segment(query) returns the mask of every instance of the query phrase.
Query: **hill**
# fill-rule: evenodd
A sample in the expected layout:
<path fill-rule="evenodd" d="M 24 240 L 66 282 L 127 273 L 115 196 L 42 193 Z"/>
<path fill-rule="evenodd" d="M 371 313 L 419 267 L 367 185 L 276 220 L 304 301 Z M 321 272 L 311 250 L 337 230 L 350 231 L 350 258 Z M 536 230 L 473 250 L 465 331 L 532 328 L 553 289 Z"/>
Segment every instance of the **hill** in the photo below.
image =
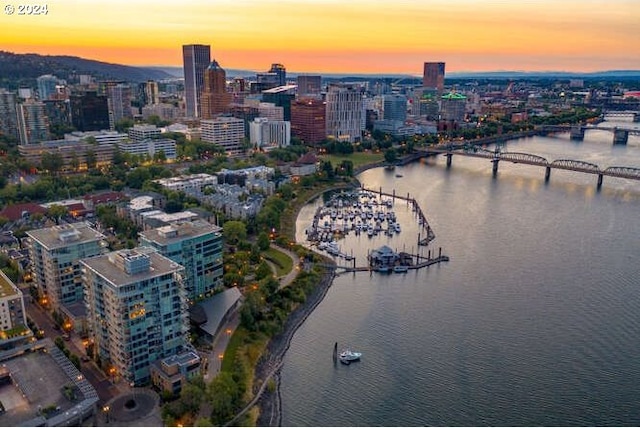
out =
<path fill-rule="evenodd" d="M 70 81 L 74 81 L 74 76 L 80 74 L 91 74 L 99 80 L 121 80 L 131 82 L 141 82 L 151 79 L 157 80 L 174 77 L 164 71 L 156 69 L 128 66 L 97 61 L 71 56 L 56 56 L 32 54 L 17 54 L 0 50 L 0 87 L 12 89 L 22 86 L 35 87 L 35 79 L 41 75 L 53 74 L 60 78 Z"/>

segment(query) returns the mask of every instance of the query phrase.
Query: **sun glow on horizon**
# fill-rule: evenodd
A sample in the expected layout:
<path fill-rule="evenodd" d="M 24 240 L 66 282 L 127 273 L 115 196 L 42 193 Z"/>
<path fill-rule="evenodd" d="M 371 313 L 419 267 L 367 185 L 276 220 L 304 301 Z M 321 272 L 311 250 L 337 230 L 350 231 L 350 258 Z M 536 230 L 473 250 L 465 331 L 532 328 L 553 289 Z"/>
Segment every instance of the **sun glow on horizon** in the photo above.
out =
<path fill-rule="evenodd" d="M 448 71 L 487 71 L 496 69 L 591 71 L 611 69 L 640 69 L 640 10 L 635 0 L 604 0 L 578 1 L 533 0 L 525 2 L 464 0 L 448 1 L 405 0 L 393 3 L 359 0 L 347 2 L 332 0 L 217 0 L 212 2 L 194 0 L 178 3 L 160 0 L 122 0 L 83 2 L 76 0 L 52 0 L 46 16 L 0 16 L 0 32 L 4 50 L 19 53 L 70 55 L 120 64 L 182 66 L 181 45 L 199 43 L 211 45 L 212 55 L 226 68 L 265 70 L 274 62 L 282 63 L 290 70 L 300 72 L 380 72 L 420 74 L 423 61 L 445 61 Z"/>

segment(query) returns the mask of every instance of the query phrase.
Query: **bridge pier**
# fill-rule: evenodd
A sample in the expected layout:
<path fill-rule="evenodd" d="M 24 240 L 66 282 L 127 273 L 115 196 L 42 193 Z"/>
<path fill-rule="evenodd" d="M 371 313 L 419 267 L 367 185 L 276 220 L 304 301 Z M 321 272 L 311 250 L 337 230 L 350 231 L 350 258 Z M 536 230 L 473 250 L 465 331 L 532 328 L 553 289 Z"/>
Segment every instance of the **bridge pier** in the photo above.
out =
<path fill-rule="evenodd" d="M 600 190 L 602 186 L 603 180 L 603 174 L 598 174 L 597 185 L 597 189 Z"/>
<path fill-rule="evenodd" d="M 492 170 L 492 174 L 494 178 L 497 176 L 498 170 L 499 158 L 493 158 L 492 161 L 493 165 Z"/>
<path fill-rule="evenodd" d="M 546 166 L 545 169 L 545 183 L 549 182 L 550 178 L 551 171 L 551 167 L 550 166 Z"/>
<path fill-rule="evenodd" d="M 446 167 L 449 168 L 451 167 L 453 154 L 451 153 L 446 153 L 446 159 L 447 157 L 446 163 Z"/>
<path fill-rule="evenodd" d="M 572 125 L 570 131 L 570 139 L 573 140 L 577 141 L 581 141 L 584 139 L 585 131 L 584 127 L 581 125 Z"/>
<path fill-rule="evenodd" d="M 626 145 L 628 141 L 628 137 L 629 133 L 627 130 L 615 129 L 614 128 L 613 135 L 613 144 L 616 145 Z"/>

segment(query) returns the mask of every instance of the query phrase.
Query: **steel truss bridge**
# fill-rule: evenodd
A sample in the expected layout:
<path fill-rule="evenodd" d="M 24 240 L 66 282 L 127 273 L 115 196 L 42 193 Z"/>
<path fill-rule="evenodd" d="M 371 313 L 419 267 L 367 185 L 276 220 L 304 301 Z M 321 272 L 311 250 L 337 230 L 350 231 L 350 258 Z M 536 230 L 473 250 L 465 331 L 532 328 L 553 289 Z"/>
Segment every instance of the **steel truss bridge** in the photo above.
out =
<path fill-rule="evenodd" d="M 538 166 L 545 168 L 545 181 L 550 180 L 550 174 L 552 169 L 557 169 L 598 175 L 598 188 L 602 186 L 602 181 L 604 176 L 616 177 L 640 181 L 640 168 L 621 166 L 612 166 L 602 170 L 598 165 L 584 161 L 568 159 L 559 159 L 550 161 L 543 157 L 532 154 L 517 152 L 511 152 L 501 151 L 499 147 L 492 151 L 476 146 L 469 146 L 471 147 L 439 149 L 432 148 L 424 151 L 424 156 L 442 154 L 447 155 L 447 167 L 451 167 L 451 161 L 453 154 L 458 155 L 488 159 L 493 163 L 493 174 L 496 175 L 498 170 L 498 165 L 500 161 Z"/>

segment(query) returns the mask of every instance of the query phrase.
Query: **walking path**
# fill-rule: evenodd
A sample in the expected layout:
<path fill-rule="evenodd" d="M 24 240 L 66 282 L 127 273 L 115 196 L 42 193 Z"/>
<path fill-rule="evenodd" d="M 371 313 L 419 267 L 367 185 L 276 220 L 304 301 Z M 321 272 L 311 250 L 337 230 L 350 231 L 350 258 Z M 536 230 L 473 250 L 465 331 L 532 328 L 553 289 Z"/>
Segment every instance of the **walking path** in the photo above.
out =
<path fill-rule="evenodd" d="M 299 272 L 300 260 L 298 256 L 293 252 L 285 248 L 272 243 L 271 247 L 286 254 L 292 261 L 292 270 L 287 274 L 278 278 L 280 283 L 279 290 L 287 286 L 293 282 Z"/>

